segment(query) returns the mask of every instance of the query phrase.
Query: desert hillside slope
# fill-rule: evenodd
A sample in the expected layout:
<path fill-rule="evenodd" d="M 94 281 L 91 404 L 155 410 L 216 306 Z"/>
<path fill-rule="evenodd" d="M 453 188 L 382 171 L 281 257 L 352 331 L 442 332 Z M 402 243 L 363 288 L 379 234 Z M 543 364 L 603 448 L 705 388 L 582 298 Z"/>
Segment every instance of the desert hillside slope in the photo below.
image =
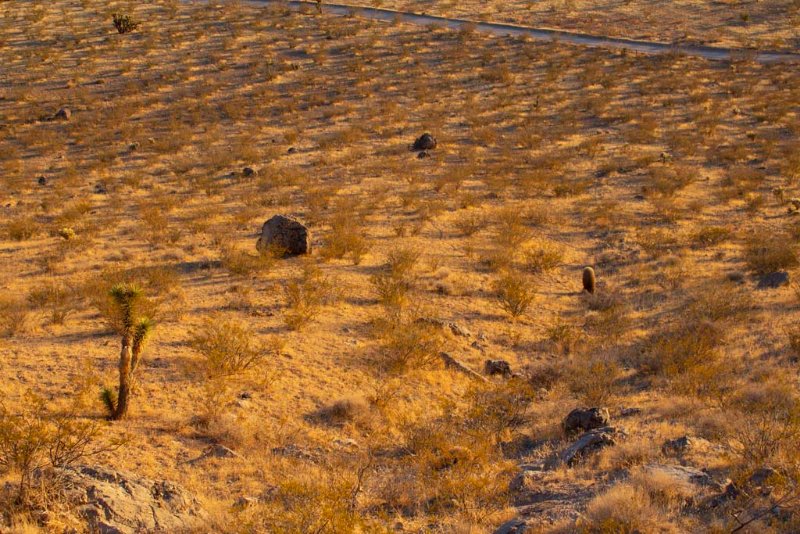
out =
<path fill-rule="evenodd" d="M 771 0 L 751 1 L 729 0 L 714 1 L 706 0 L 509 0 L 503 2 L 476 0 L 457 1 L 403 0 L 377 0 L 360 2 L 352 0 L 339 2 L 346 4 L 381 7 L 436 15 L 466 17 L 472 19 L 575 30 L 597 34 L 640 39 L 648 39 L 671 43 L 699 43 L 731 47 L 797 49 L 800 44 L 800 3 L 796 0 Z"/>
<path fill-rule="evenodd" d="M 0 474 L 0 532 L 85 532 L 107 520 L 124 529 L 212 532 L 492 532 L 506 522 L 505 532 L 662 532 L 797 532 L 800 326 L 800 261 L 800 72 L 798 65 L 713 62 L 669 55 L 647 56 L 306 12 L 236 3 L 55 1 L 0 3 Z M 299 220 L 310 230 L 310 254 L 284 257 L 275 247 L 256 247 L 264 222 L 277 214 Z M 116 404 L 121 338 L 142 349 L 126 417 L 109 421 Z M 107 491 L 117 516 L 100 520 L 96 492 L 77 497 L 86 483 Z M 149 490 L 162 517 L 154 519 L 137 507 Z M 435 138 L 435 148 L 409 150 L 424 132 Z M 598 408 L 568 419 L 575 408 Z"/>

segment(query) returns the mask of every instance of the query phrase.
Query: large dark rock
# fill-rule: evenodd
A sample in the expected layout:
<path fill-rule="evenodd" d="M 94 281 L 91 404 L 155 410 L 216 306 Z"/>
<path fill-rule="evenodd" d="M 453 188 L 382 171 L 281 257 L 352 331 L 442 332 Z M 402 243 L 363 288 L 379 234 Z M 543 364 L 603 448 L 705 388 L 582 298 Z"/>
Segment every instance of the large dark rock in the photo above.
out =
<path fill-rule="evenodd" d="M 423 135 L 416 139 L 414 143 L 411 148 L 416 151 L 425 151 L 435 149 L 437 146 L 437 142 L 435 138 L 429 133 L 424 133 Z"/>
<path fill-rule="evenodd" d="M 570 412 L 564 420 L 562 424 L 565 433 L 568 435 L 603 427 L 608 425 L 610 421 L 610 416 L 607 408 L 592 407 L 594 408 L 577 408 Z"/>
<path fill-rule="evenodd" d="M 311 253 L 310 233 L 307 227 L 295 219 L 280 215 L 276 215 L 263 224 L 261 235 L 257 243 L 258 251 L 272 251 L 283 255 L 293 256 Z"/>

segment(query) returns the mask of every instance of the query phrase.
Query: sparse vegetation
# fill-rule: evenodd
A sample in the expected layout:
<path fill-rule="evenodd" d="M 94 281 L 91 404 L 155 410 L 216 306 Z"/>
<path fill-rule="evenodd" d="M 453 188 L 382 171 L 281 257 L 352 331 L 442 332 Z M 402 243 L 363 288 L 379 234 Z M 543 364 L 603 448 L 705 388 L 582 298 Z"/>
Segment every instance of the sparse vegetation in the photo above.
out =
<path fill-rule="evenodd" d="M 58 0 L 4 3 L 0 26 L 0 192 L 0 475 L 0 532 L 97 531 L 79 512 L 96 497 L 81 491 L 77 502 L 58 470 L 79 463 L 155 479 L 141 503 L 183 485 L 206 513 L 197 529 L 218 532 L 492 532 L 524 510 L 530 528 L 547 532 L 800 532 L 796 502 L 798 445 L 798 247 L 800 240 L 799 72 L 794 62 L 761 62 L 764 48 L 793 49 L 795 0 L 749 3 L 747 25 L 728 3 L 697 3 L 670 10 L 667 3 L 567 1 L 431 2 L 428 12 L 657 38 L 664 42 L 734 44 L 761 51 L 710 62 L 687 54 L 646 54 L 489 34 L 476 24 L 454 29 L 297 10 L 280 2 L 258 7 L 239 1 L 118 3 Z M 561 422 L 575 408 L 608 408 L 596 448 L 564 461 L 588 429 L 566 435 Z M 264 223 L 281 214 L 304 221 L 303 252 L 265 247 Z M 423 132 L 434 132 L 438 145 L 421 156 L 407 149 Z M 125 432 L 136 454 L 117 454 L 106 448 Z M 111 37 L 111 11 L 129 34 Z M 380 0 L 383 7 L 408 7 L 408 0 Z M 598 277 L 582 279 L 586 263 Z M 109 359 L 119 339 L 120 359 Z"/>

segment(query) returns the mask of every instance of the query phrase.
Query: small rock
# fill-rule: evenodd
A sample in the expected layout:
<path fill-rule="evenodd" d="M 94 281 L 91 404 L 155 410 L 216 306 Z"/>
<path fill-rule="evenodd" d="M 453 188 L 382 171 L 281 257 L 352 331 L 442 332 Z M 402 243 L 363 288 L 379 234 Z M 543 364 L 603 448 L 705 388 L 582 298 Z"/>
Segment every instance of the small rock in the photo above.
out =
<path fill-rule="evenodd" d="M 273 250 L 277 249 L 285 255 L 290 256 L 303 255 L 311 252 L 310 232 L 307 227 L 295 219 L 281 215 L 276 215 L 265 222 L 262 228 L 261 235 L 257 243 L 257 250 Z"/>
<path fill-rule="evenodd" d="M 587 431 L 606 426 L 610 423 L 610 418 L 609 411 L 605 408 L 594 407 L 592 408 L 579 408 L 575 409 L 569 413 L 562 423 L 562 427 L 567 435 L 574 434 L 581 431 Z"/>
<path fill-rule="evenodd" d="M 672 478 L 678 482 L 689 483 L 698 486 L 709 487 L 717 491 L 722 491 L 728 485 L 729 481 L 718 482 L 706 471 L 692 467 L 676 465 L 651 464 L 644 467 L 645 472 L 652 474 L 657 474 L 667 476 Z"/>
<path fill-rule="evenodd" d="M 293 154 L 297 152 L 297 149 L 295 147 L 291 147 L 287 150 L 287 154 Z"/>
<path fill-rule="evenodd" d="M 757 288 L 760 289 L 777 288 L 789 283 L 789 273 L 785 271 L 779 271 L 762 276 L 759 281 Z"/>
<path fill-rule="evenodd" d="M 484 373 L 490 376 L 499 375 L 503 376 L 507 378 L 512 375 L 510 364 L 504 360 L 486 360 L 484 367 Z"/>
<path fill-rule="evenodd" d="M 733 271 L 726 274 L 726 279 L 731 282 L 736 283 L 743 283 L 745 280 L 745 274 L 739 271 Z"/>
<path fill-rule="evenodd" d="M 239 399 L 246 400 L 252 399 L 252 394 L 249 392 L 246 391 L 239 394 Z"/>
<path fill-rule="evenodd" d="M 61 120 L 66 121 L 70 119 L 72 114 L 70 108 L 60 108 L 53 116 L 53 120 Z"/>
<path fill-rule="evenodd" d="M 94 189 L 94 193 L 97 194 L 107 194 L 107 189 L 105 185 L 100 183 L 99 183 L 95 185 Z"/>
<path fill-rule="evenodd" d="M 245 509 L 259 504 L 259 499 L 249 496 L 242 496 L 237 499 L 234 503 L 234 507 L 241 509 Z"/>
<path fill-rule="evenodd" d="M 528 521 L 520 518 L 516 518 L 505 523 L 495 530 L 493 534 L 526 534 L 531 533 L 534 531 L 531 525 Z"/>
<path fill-rule="evenodd" d="M 535 489 L 538 485 L 538 480 L 534 472 L 530 471 L 522 471 L 513 478 L 509 485 L 509 490 L 513 492 L 529 491 Z"/>
<path fill-rule="evenodd" d="M 333 444 L 338 447 L 344 449 L 359 449 L 359 445 L 357 441 L 351 438 L 336 438 L 333 440 Z"/>
<path fill-rule="evenodd" d="M 634 407 L 630 407 L 628 408 L 624 408 L 620 411 L 619 415 L 622 417 L 630 417 L 641 414 L 642 410 L 639 408 Z"/>
<path fill-rule="evenodd" d="M 667 440 L 663 444 L 661 449 L 663 454 L 668 455 L 680 456 L 685 454 L 695 447 L 695 440 L 688 436 L 683 436 L 678 438 Z"/>
<path fill-rule="evenodd" d="M 763 487 L 772 480 L 779 476 L 779 472 L 770 467 L 763 467 L 756 470 L 748 479 L 748 484 L 753 487 L 759 488 Z"/>
<path fill-rule="evenodd" d="M 256 170 L 250 167 L 244 167 L 242 171 L 242 176 L 246 178 L 249 178 L 254 176 L 257 174 Z"/>
<path fill-rule="evenodd" d="M 129 144 L 128 149 L 132 152 L 138 150 L 139 146 L 140 146 L 138 142 L 134 142 Z"/>
<path fill-rule="evenodd" d="M 37 180 L 37 183 L 41 186 L 45 186 L 47 183 L 47 178 L 44 176 L 39 176 Z"/>
<path fill-rule="evenodd" d="M 560 458 L 561 462 L 569 466 L 574 465 L 578 460 L 603 448 L 615 445 L 618 437 L 624 436 L 624 433 L 613 427 L 604 427 L 592 430 L 583 434 L 580 438 L 561 453 Z"/>
<path fill-rule="evenodd" d="M 437 142 L 435 138 L 429 133 L 424 133 L 423 135 L 416 139 L 411 148 L 412 150 L 417 151 L 423 151 L 432 150 L 437 147 Z"/>
<path fill-rule="evenodd" d="M 201 455 L 194 459 L 188 461 L 187 463 L 192 464 L 211 458 L 229 459 L 232 458 L 240 458 L 240 455 L 231 449 L 220 444 L 216 444 L 207 448 Z"/>

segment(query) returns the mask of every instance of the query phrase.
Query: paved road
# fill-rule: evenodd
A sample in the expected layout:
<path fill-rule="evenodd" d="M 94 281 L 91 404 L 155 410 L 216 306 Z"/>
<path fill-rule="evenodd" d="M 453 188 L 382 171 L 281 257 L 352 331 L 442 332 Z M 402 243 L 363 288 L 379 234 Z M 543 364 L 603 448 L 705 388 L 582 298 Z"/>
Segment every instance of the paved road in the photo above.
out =
<path fill-rule="evenodd" d="M 391 10 L 371 7 L 323 2 L 319 4 L 315 1 L 253 0 L 258 3 L 268 3 L 285 4 L 294 9 L 309 8 L 316 10 L 320 6 L 323 12 L 339 15 L 348 15 L 354 12 L 359 16 L 376 20 L 391 21 L 398 20 L 423 25 L 436 24 L 455 29 L 468 25 L 480 31 L 501 35 L 526 36 L 541 40 L 556 40 L 585 46 L 624 49 L 649 54 L 676 53 L 700 57 L 712 60 L 730 60 L 734 58 L 749 58 L 764 63 L 787 62 L 800 62 L 800 53 L 794 53 L 763 50 L 759 51 L 744 49 L 705 46 L 701 45 L 675 44 L 593 35 L 563 30 L 531 27 L 502 23 L 484 22 Z"/>

